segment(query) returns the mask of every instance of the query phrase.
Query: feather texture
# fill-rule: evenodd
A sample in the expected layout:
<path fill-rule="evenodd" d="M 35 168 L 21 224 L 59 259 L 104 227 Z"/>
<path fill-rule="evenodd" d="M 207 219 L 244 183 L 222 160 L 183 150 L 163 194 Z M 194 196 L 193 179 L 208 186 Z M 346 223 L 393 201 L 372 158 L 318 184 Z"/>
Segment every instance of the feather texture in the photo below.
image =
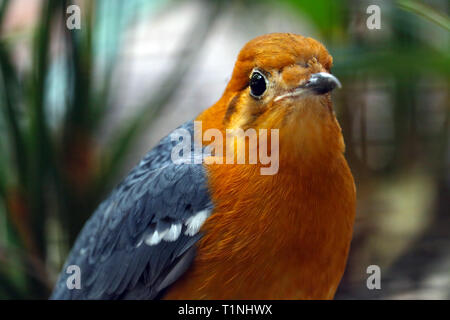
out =
<path fill-rule="evenodd" d="M 166 286 L 174 281 L 185 271 L 192 260 L 195 250 L 194 244 L 200 239 L 199 229 L 204 220 L 198 222 L 194 229 L 190 222 L 200 213 L 203 215 L 211 211 L 212 205 L 206 183 L 205 170 L 201 164 L 174 164 L 170 157 L 174 144 L 169 135 L 147 154 L 141 162 L 98 208 L 86 224 L 80 234 L 65 265 L 52 295 L 51 299 L 117 299 L 121 298 L 148 299 L 156 297 Z M 64 272 L 69 265 L 78 265 L 81 270 L 81 289 L 68 289 L 66 282 L 69 275 Z M 180 128 L 188 130 L 193 135 L 193 123 L 189 122 Z"/>

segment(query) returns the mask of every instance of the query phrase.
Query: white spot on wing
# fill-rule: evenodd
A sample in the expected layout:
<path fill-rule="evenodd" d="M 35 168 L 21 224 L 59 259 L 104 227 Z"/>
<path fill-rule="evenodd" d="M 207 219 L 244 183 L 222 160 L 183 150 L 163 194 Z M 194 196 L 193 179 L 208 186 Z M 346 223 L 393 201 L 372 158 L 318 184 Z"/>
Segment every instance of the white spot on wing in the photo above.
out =
<path fill-rule="evenodd" d="M 173 241 L 177 240 L 181 232 L 182 226 L 181 224 L 172 224 L 170 228 L 163 238 L 163 240 L 168 241 Z"/>
<path fill-rule="evenodd" d="M 145 238 L 145 244 L 151 246 L 159 244 L 162 240 L 169 241 L 173 241 L 177 240 L 181 232 L 182 226 L 181 224 L 172 224 L 171 227 L 161 232 L 159 232 L 156 230 Z M 142 241 L 138 243 L 137 247 L 141 245 Z"/>
<path fill-rule="evenodd" d="M 187 219 L 185 223 L 186 226 L 185 235 L 193 236 L 194 235 L 198 232 L 203 224 L 210 214 L 211 210 L 206 209 L 197 213 L 193 216 Z"/>
<path fill-rule="evenodd" d="M 182 223 L 173 224 L 167 229 L 161 232 L 155 231 L 147 236 L 144 241 L 147 246 L 153 246 L 159 244 L 162 240 L 171 242 L 172 241 L 176 241 L 179 237 L 181 233 L 182 229 Z M 185 235 L 192 236 L 198 232 L 205 221 L 209 216 L 212 210 L 205 209 L 205 210 L 200 211 L 186 220 L 185 223 L 186 229 L 184 233 Z M 143 243 L 140 241 L 136 246 L 137 248 Z"/>
<path fill-rule="evenodd" d="M 140 240 L 136 245 L 135 247 L 138 248 L 142 245 L 143 241 L 144 240 Z"/>
<path fill-rule="evenodd" d="M 156 229 L 153 234 L 149 235 L 145 240 L 145 243 L 150 246 L 159 244 L 163 238 L 169 230 L 170 229 L 168 229 L 161 232 L 158 232 Z"/>
<path fill-rule="evenodd" d="M 159 237 L 158 231 L 154 231 L 154 233 L 148 236 L 145 240 L 146 245 L 150 246 L 158 244 L 161 240 Z"/>

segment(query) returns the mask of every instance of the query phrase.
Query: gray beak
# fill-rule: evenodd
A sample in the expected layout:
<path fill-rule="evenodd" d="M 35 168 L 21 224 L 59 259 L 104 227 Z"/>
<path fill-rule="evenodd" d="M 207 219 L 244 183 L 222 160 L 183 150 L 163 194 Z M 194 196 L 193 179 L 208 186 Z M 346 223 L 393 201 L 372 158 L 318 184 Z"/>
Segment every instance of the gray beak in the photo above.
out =
<path fill-rule="evenodd" d="M 300 87 L 310 90 L 319 95 L 327 93 L 333 90 L 337 87 L 341 88 L 341 84 L 337 78 L 331 74 L 323 72 L 312 74 L 308 81 Z"/>

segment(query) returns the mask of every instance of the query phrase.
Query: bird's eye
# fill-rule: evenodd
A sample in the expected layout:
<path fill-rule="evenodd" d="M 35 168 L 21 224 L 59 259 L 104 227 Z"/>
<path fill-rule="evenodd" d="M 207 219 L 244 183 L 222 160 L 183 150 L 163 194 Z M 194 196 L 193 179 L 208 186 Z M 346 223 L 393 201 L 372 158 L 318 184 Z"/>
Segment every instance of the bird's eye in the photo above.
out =
<path fill-rule="evenodd" d="M 267 85 L 266 82 L 267 81 L 264 75 L 258 71 L 254 71 L 251 76 L 249 86 L 250 84 L 251 95 L 257 98 L 261 97 L 261 96 L 266 90 Z"/>

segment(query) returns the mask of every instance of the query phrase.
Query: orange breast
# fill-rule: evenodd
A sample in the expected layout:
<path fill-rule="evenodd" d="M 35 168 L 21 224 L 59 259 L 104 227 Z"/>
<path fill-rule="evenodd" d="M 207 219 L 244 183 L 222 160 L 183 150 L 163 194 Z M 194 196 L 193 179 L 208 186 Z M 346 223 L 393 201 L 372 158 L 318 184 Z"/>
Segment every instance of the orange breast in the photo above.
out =
<path fill-rule="evenodd" d="M 334 117 L 330 112 L 331 122 L 321 130 L 329 133 L 330 139 L 323 139 L 322 146 L 325 151 L 307 158 L 300 156 L 304 150 L 291 151 L 297 148 L 296 136 L 301 133 L 280 129 L 280 156 L 278 173 L 274 175 L 261 175 L 260 165 L 236 165 L 218 164 L 206 165 L 209 186 L 215 210 L 202 227 L 203 237 L 198 244 L 197 254 L 191 267 L 168 291 L 165 299 L 329 299 L 333 297 L 344 271 L 352 235 L 355 210 L 355 188 L 353 178 L 343 155 L 343 144 L 340 129 Z M 211 127 L 223 130 L 223 122 L 229 97 L 226 92 L 221 100 L 198 117 L 203 123 L 203 132 Z"/>
<path fill-rule="evenodd" d="M 303 168 L 297 164 L 281 163 L 278 174 L 271 176 L 261 176 L 257 165 L 208 165 L 210 186 L 215 209 L 203 228 L 204 236 L 198 244 L 198 253 L 191 268 L 168 292 L 166 299 L 329 299 L 333 297 L 344 271 L 352 233 L 355 208 L 355 191 L 352 176 L 343 156 L 327 162 L 326 167 L 318 164 L 311 168 Z"/>

